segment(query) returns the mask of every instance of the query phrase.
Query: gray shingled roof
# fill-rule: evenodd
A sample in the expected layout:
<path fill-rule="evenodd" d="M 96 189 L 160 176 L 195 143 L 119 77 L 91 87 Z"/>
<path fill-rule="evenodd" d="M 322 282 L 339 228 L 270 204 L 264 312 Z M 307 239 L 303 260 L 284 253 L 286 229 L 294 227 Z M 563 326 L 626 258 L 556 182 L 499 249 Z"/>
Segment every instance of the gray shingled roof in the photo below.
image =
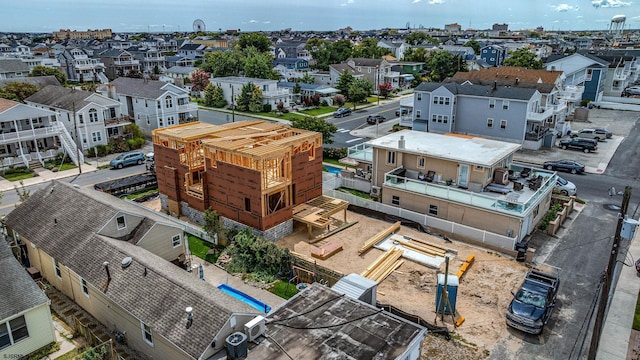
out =
<path fill-rule="evenodd" d="M 8 245 L 4 240 L 0 240 L 0 294 L 2 294 L 2 301 L 0 301 L 0 322 L 19 313 L 43 304 L 47 304 L 49 300 L 44 294 L 12 254 Z"/>
<path fill-rule="evenodd" d="M 157 99 L 167 92 L 161 88 L 167 84 L 167 83 L 155 80 L 149 80 L 124 77 L 120 77 L 110 82 L 110 84 L 115 85 L 117 95 L 118 94 L 127 95 L 140 98 L 153 99 Z"/>
<path fill-rule="evenodd" d="M 18 59 L 0 59 L 0 73 L 25 73 L 25 74 L 30 72 L 29 66 L 25 63 Z"/>
<path fill-rule="evenodd" d="M 95 196 L 109 196 L 89 189 L 76 188 L 65 182 L 56 182 L 35 192 L 22 204 L 7 215 L 6 222 L 9 227 L 19 232 L 22 238 L 27 239 L 87 281 L 91 285 L 101 290 L 106 287 L 105 294 L 115 303 L 152 328 L 155 334 L 161 335 L 195 358 L 200 356 L 233 313 L 256 314 L 256 310 L 251 307 L 146 250 L 128 242 L 97 235 L 95 229 L 110 219 L 117 210 L 95 200 Z M 193 307 L 193 323 L 190 329 L 186 328 L 186 307 Z M 119 264 L 126 257 L 132 257 L 133 263 L 123 270 Z M 109 264 L 111 280 L 108 284 L 103 264 L 106 260 Z M 127 204 L 117 199 L 123 205 Z"/>
<path fill-rule="evenodd" d="M 522 88 L 498 86 L 494 89 L 493 85 L 475 85 L 467 84 L 463 85 L 455 83 L 444 83 L 424 82 L 415 88 L 415 92 L 431 92 L 443 86 L 455 95 L 466 95 L 497 98 L 520 100 L 528 101 L 534 95 L 537 90 L 530 88 Z"/>
<path fill-rule="evenodd" d="M 91 95 L 95 93 L 68 88 L 62 86 L 48 85 L 36 93 L 25 99 L 25 102 L 31 102 L 69 111 L 79 110 L 91 103 L 85 100 Z"/>
<path fill-rule="evenodd" d="M 42 88 L 48 85 L 52 85 L 61 86 L 60 82 L 59 82 L 55 76 L 50 75 L 48 76 L 26 77 L 17 79 L 16 78 L 8 79 L 0 79 L 0 88 L 1 88 L 12 82 L 17 82 L 26 83 L 34 85 L 38 88 Z"/>

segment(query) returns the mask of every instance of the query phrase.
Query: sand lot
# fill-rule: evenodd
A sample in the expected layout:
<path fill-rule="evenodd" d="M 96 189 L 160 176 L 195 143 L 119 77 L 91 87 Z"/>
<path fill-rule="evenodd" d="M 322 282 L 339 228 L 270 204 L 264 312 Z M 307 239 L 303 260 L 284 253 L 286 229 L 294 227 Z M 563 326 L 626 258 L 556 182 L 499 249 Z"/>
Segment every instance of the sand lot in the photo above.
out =
<path fill-rule="evenodd" d="M 466 343 L 477 345 L 477 354 L 454 355 L 455 350 L 447 350 L 442 358 L 458 358 L 462 357 L 484 358 L 499 339 L 509 335 L 505 321 L 506 309 L 512 297 L 511 291 L 517 289 L 523 279 L 527 269 L 524 265 L 511 258 L 451 239 L 447 241 L 440 237 L 427 234 L 403 225 L 397 234 L 409 236 L 458 252 L 451 254 L 449 273 L 455 275 L 465 259 L 472 253 L 475 257 L 475 261 L 460 281 L 455 309 L 466 320 L 455 331 Z M 406 312 L 418 315 L 432 324 L 443 325 L 439 315 L 436 319 L 435 308 L 437 273 L 444 273 L 444 262 L 439 270 L 416 263 L 406 259 L 402 266 L 395 271 L 379 284 L 377 298 L 382 303 L 390 304 Z M 393 224 L 352 212 L 347 212 L 347 221 L 358 223 L 323 240 L 341 243 L 344 249 L 325 260 L 315 259 L 317 264 L 345 274 L 362 272 L 384 252 L 374 248 L 361 255 L 358 250 L 366 240 Z M 322 242 L 309 244 L 305 225 L 298 224 L 294 229 L 294 233 L 277 243 L 297 253 L 311 258 L 311 250 Z M 447 344 L 433 344 L 434 349 L 425 349 L 430 344 L 423 344 L 423 356 L 428 355 L 430 359 L 440 358 L 435 356 L 444 347 L 455 346 L 460 341 L 452 341 Z M 450 330 L 454 329 L 451 315 L 445 316 L 444 323 Z M 433 336 L 429 336 L 425 342 L 433 343 Z"/>

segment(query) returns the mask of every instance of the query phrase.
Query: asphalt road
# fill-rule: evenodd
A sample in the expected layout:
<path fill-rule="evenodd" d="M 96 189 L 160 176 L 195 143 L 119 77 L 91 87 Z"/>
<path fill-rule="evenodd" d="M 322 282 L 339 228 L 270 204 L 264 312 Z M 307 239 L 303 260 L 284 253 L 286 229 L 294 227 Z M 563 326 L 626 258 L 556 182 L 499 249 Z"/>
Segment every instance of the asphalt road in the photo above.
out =
<path fill-rule="evenodd" d="M 609 191 L 613 186 L 619 193 L 627 186 L 636 187 L 640 168 L 637 150 L 640 143 L 640 126 L 636 120 L 636 124 L 617 149 L 603 174 L 574 175 L 565 173 L 559 175 L 577 185 L 578 197 L 586 201 L 586 205 L 579 215 L 572 215 L 573 220 L 553 238 L 538 231 L 530 242 L 531 246 L 537 249 L 536 261 L 562 268 L 558 301 L 551 320 L 541 335 L 537 336 L 528 335 L 509 328 L 509 336 L 498 343 L 491 352 L 490 359 L 516 358 L 521 359 L 585 359 L 589 349 L 591 330 L 593 326 L 595 299 L 608 259 L 616 227 L 618 211 L 610 206 L 620 206 L 622 199 L 620 195 L 609 195 Z M 634 188 L 627 215 L 637 219 L 639 214 L 640 188 Z M 623 241 L 618 267 L 634 263 L 629 259 L 625 259 L 626 243 Z"/>

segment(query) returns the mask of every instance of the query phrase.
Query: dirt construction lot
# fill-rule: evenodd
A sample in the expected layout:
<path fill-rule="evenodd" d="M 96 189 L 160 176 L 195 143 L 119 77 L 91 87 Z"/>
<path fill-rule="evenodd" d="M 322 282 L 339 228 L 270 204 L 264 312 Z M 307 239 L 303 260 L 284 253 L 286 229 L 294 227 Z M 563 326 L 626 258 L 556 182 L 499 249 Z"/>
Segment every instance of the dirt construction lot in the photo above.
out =
<path fill-rule="evenodd" d="M 448 342 L 438 336 L 428 336 L 423 344 L 422 359 L 479 359 L 486 358 L 494 344 L 500 339 L 509 335 L 505 321 L 505 314 L 512 297 L 511 290 L 515 291 L 522 281 L 527 269 L 524 265 L 511 258 L 457 241 L 448 240 L 421 232 L 409 227 L 402 226 L 396 234 L 408 236 L 451 250 L 449 274 L 456 274 L 461 265 L 470 254 L 475 255 L 475 261 L 460 281 L 457 294 L 456 311 L 466 320 L 455 331 L 454 340 Z M 284 246 L 294 252 L 311 258 L 311 252 L 316 246 L 328 241 L 340 243 L 344 249 L 325 260 L 313 259 L 320 265 L 345 274 L 354 273 L 361 273 L 382 254 L 382 250 L 372 248 L 361 255 L 358 251 L 365 241 L 393 224 L 352 212 L 347 212 L 347 221 L 356 224 L 317 243 L 309 244 L 306 227 L 298 223 L 293 234 L 279 241 L 278 245 Z M 435 304 L 437 281 L 437 273 L 444 273 L 444 262 L 439 270 L 431 268 L 406 259 L 403 264 L 378 285 L 377 298 L 379 302 L 392 305 L 406 312 L 417 315 L 432 324 L 436 324 Z M 453 321 L 450 315 L 445 317 L 444 323 L 450 330 L 454 330 Z M 438 315 L 436 325 L 444 325 Z"/>

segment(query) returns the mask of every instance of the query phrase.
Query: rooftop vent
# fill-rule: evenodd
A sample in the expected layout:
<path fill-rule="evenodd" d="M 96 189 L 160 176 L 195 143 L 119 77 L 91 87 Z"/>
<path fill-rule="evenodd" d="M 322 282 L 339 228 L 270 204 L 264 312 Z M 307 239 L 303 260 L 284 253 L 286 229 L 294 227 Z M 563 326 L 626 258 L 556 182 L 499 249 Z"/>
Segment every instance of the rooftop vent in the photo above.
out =
<path fill-rule="evenodd" d="M 132 262 L 132 258 L 130 257 L 126 257 L 122 260 L 121 265 L 123 270 L 130 266 Z"/>
<path fill-rule="evenodd" d="M 187 322 L 186 327 L 187 329 L 191 327 L 193 320 L 193 308 L 191 307 L 187 307 L 185 310 L 187 314 Z"/>

